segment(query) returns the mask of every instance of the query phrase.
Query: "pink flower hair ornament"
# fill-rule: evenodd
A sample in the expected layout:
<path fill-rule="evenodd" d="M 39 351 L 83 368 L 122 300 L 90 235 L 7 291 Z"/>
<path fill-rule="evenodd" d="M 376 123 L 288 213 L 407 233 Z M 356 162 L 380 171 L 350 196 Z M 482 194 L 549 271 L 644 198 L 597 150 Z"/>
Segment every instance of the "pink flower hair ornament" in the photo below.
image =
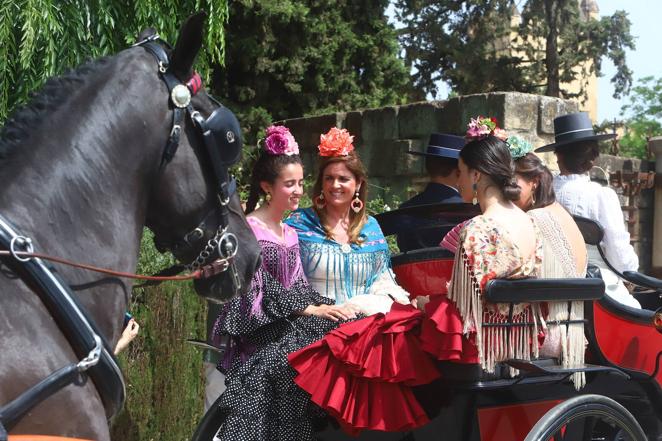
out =
<path fill-rule="evenodd" d="M 318 147 L 319 151 L 319 155 L 325 157 L 346 156 L 354 150 L 353 142 L 354 138 L 346 129 L 338 129 L 337 127 L 333 127 L 325 134 L 320 135 L 320 143 Z"/>
<path fill-rule="evenodd" d="M 264 147 L 265 152 L 271 155 L 285 155 L 290 156 L 299 154 L 299 146 L 295 139 L 287 127 L 283 126 L 272 125 L 266 129 L 266 136 L 264 140 Z"/>
<path fill-rule="evenodd" d="M 475 118 L 472 118 L 467 126 L 467 131 L 465 137 L 468 140 L 478 140 L 483 139 L 489 136 L 495 136 L 505 142 L 508 138 L 506 131 L 498 127 L 496 118 L 479 116 Z"/>

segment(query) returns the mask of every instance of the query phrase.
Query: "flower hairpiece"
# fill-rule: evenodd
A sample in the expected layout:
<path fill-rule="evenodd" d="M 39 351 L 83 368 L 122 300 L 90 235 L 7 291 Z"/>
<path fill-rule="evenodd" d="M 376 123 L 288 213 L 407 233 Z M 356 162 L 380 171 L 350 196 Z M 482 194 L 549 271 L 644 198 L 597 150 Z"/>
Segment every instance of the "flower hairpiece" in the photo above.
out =
<path fill-rule="evenodd" d="M 320 143 L 318 147 L 320 156 L 328 157 L 337 156 L 346 156 L 355 149 L 352 143 L 354 138 L 346 129 L 340 129 L 333 127 L 325 134 L 320 135 Z"/>
<path fill-rule="evenodd" d="M 467 130 L 465 138 L 469 140 L 478 140 L 483 139 L 491 135 L 496 137 L 506 142 L 507 136 L 506 131 L 498 127 L 496 118 L 479 116 L 476 118 L 472 118 L 467 126 Z"/>
<path fill-rule="evenodd" d="M 529 153 L 533 151 L 533 145 L 526 140 L 515 135 L 508 138 L 507 142 L 509 146 L 510 153 L 513 160 L 516 160 L 523 157 Z"/>
<path fill-rule="evenodd" d="M 266 137 L 264 143 L 264 149 L 266 153 L 273 155 L 280 155 L 284 154 L 289 156 L 299 154 L 299 146 L 295 139 L 287 127 L 272 125 L 266 129 Z"/>

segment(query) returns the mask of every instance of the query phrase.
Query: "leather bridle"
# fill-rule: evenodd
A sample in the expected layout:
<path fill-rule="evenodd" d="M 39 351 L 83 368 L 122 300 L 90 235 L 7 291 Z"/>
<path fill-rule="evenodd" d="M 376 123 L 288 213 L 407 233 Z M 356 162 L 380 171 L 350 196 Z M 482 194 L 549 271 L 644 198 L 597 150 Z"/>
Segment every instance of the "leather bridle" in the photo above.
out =
<path fill-rule="evenodd" d="M 178 148 L 185 116 L 190 119 L 204 143 L 206 154 L 212 166 L 216 195 L 216 206 L 205 215 L 202 221 L 179 240 L 169 242 L 155 236 L 154 242 L 159 250 L 168 249 L 176 256 L 193 249 L 205 236 L 211 218 L 219 219 L 215 233 L 206 243 L 195 259 L 189 265 L 173 267 L 188 270 L 192 272 L 207 266 L 205 273 L 215 275 L 230 270 L 234 294 L 241 290 L 241 281 L 234 261 L 239 247 L 237 237 L 228 230 L 230 212 L 229 207 L 230 197 L 236 190 L 236 181 L 230 177 L 228 169 L 240 159 L 241 151 L 241 132 L 239 124 L 233 113 L 210 97 L 218 106 L 206 120 L 192 105 L 191 98 L 201 87 L 200 77 L 195 73 L 185 84 L 178 79 L 170 68 L 169 56 L 158 35 L 152 35 L 133 45 L 144 48 L 156 58 L 160 76 L 166 84 L 173 109 L 172 128 L 161 158 L 161 171 L 174 157 Z"/>
<path fill-rule="evenodd" d="M 0 249 L 6 250 L 0 255 L 0 261 L 16 274 L 36 293 L 64 334 L 77 356 L 78 361 L 58 370 L 8 403 L 0 403 L 0 441 L 7 440 L 7 431 L 37 404 L 64 387 L 79 380 L 80 375 L 91 375 L 109 418 L 120 410 L 126 394 L 122 374 L 112 354 L 112 350 L 94 322 L 85 312 L 67 283 L 33 252 L 31 241 L 0 214 Z M 169 68 L 169 57 L 158 36 L 154 35 L 133 45 L 143 47 L 157 58 L 160 76 L 167 85 L 173 110 L 172 128 L 159 165 L 161 172 L 175 156 L 179 143 L 185 115 L 189 117 L 204 141 L 205 149 L 213 169 L 217 203 L 198 226 L 185 235 L 180 242 L 190 247 L 204 238 L 206 226 L 212 217 L 219 219 L 214 236 L 208 240 L 196 259 L 184 268 L 204 274 L 207 278 L 230 270 L 235 293 L 242 288 L 234 261 L 238 248 L 237 236 L 228 231 L 230 211 L 229 204 L 231 196 L 236 190 L 236 182 L 230 178 L 228 168 L 239 160 L 241 153 L 241 132 L 239 124 L 233 113 L 220 104 L 206 120 L 191 104 L 191 96 L 201 88 L 200 77 L 195 73 L 185 86 Z"/>

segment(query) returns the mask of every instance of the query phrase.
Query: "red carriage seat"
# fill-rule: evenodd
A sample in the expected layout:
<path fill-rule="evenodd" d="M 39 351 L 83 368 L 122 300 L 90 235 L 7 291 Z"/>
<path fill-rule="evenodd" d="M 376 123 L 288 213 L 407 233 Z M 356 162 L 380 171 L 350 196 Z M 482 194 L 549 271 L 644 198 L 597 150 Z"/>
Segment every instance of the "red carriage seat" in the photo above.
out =
<path fill-rule="evenodd" d="M 422 295 L 445 295 L 447 291 L 447 284 L 451 276 L 454 258 L 453 254 L 439 246 L 414 250 L 392 256 L 391 260 L 398 284 L 408 291 L 412 298 Z M 385 236 L 395 235 L 408 232 L 411 228 L 411 223 L 405 220 L 409 218 L 415 218 L 425 222 L 424 230 L 436 228 L 448 230 L 480 213 L 479 208 L 471 204 L 459 203 L 433 204 L 409 207 L 383 213 L 375 216 Z"/>
<path fill-rule="evenodd" d="M 421 295 L 447 295 L 447 284 L 450 280 L 452 272 L 454 260 L 453 254 L 446 250 L 440 247 L 434 247 L 432 248 L 426 248 L 396 255 L 393 256 L 391 260 L 396 279 L 399 285 L 409 292 L 412 299 Z"/>
<path fill-rule="evenodd" d="M 590 343 L 589 350 L 590 354 L 596 361 L 621 368 L 638 377 L 653 376 L 658 386 L 658 390 L 662 395 L 662 335 L 658 332 L 653 323 L 655 312 L 650 310 L 631 308 L 606 296 L 600 300 L 593 302 L 588 312 L 592 326 L 587 329 L 587 336 Z"/>
<path fill-rule="evenodd" d="M 636 377 L 652 376 L 658 388 L 658 392 L 662 398 L 662 337 L 653 324 L 655 313 L 652 309 L 637 309 L 622 304 L 605 295 L 602 299 L 592 302 L 586 314 L 592 325 L 587 327 L 587 336 L 590 342 L 589 353 L 598 362 L 624 369 Z M 627 271 L 622 274 L 609 263 L 600 245 L 604 236 L 601 224 L 591 219 L 573 216 L 587 244 L 596 246 L 606 265 L 620 277 L 640 287 L 646 288 L 653 291 L 641 294 L 643 308 L 662 308 L 662 281 L 636 272 Z M 599 270 L 593 275 L 599 278 Z"/>

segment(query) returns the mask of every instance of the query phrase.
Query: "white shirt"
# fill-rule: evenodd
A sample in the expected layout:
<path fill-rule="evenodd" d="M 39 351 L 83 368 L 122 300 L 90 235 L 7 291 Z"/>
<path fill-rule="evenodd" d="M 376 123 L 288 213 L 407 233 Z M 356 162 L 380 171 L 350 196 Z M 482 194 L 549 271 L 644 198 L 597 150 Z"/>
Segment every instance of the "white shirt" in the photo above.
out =
<path fill-rule="evenodd" d="M 638 257 L 630 243 L 630 235 L 625 226 L 619 199 L 614 190 L 591 181 L 587 174 L 572 174 L 564 176 L 560 175 L 555 177 L 553 183 L 557 201 L 567 209 L 570 213 L 598 221 L 604 229 L 604 237 L 601 245 L 609 262 L 619 271 L 636 271 L 639 266 Z"/>
<path fill-rule="evenodd" d="M 639 265 L 638 257 L 630 243 L 630 235 L 626 229 L 619 199 L 614 190 L 591 181 L 588 174 L 555 175 L 553 184 L 556 195 L 556 200 L 572 214 L 588 218 L 599 222 L 604 230 L 604 236 L 601 245 L 606 257 L 613 267 L 621 272 L 629 270 L 636 271 Z M 624 304 L 634 307 L 640 307 L 638 303 L 629 293 L 618 277 L 606 267 L 595 247 L 588 247 L 588 262 L 599 267 L 605 281 L 607 294 Z"/>

